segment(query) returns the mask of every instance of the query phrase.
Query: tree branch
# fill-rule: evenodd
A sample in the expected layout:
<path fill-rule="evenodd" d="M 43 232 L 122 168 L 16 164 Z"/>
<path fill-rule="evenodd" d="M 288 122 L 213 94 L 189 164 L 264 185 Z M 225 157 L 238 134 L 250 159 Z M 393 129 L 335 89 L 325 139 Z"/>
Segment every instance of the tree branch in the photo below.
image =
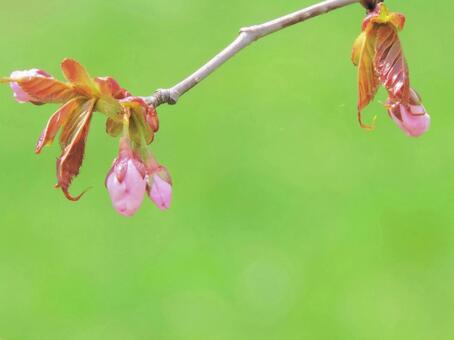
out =
<path fill-rule="evenodd" d="M 327 0 L 298 11 L 265 23 L 248 27 L 242 28 L 239 35 L 233 42 L 207 63 L 191 75 L 174 86 L 168 89 L 159 89 L 151 96 L 144 98 L 147 103 L 156 107 L 165 103 L 172 104 L 176 104 L 179 98 L 216 70 L 240 51 L 248 46 L 253 42 L 273 33 L 306 20 L 345 6 L 360 2 L 360 0 Z"/>

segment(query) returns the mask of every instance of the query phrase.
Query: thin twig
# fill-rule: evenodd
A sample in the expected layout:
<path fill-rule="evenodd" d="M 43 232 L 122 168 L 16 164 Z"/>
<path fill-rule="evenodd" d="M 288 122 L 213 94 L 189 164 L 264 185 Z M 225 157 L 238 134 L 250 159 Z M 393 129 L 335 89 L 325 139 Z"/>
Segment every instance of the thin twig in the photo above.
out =
<path fill-rule="evenodd" d="M 191 89 L 240 51 L 248 46 L 253 42 L 273 33 L 306 20 L 345 6 L 360 2 L 360 0 L 327 0 L 293 13 L 259 25 L 242 28 L 238 37 L 227 47 L 207 63 L 191 75 L 174 86 L 167 89 L 159 89 L 151 96 L 144 98 L 147 103 L 156 107 L 164 103 L 175 104 L 181 96 Z"/>

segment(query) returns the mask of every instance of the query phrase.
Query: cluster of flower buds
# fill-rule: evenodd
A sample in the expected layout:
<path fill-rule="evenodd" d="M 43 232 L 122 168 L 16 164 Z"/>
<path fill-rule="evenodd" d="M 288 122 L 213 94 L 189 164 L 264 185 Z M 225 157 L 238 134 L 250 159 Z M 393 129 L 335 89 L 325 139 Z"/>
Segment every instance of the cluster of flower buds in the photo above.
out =
<path fill-rule="evenodd" d="M 130 140 L 124 136 L 120 140 L 120 145 L 118 158 L 114 160 L 112 167 L 106 178 L 106 186 L 109 192 L 114 207 L 121 215 L 130 216 L 134 214 L 142 204 L 146 192 L 151 200 L 162 210 L 168 209 L 170 205 L 172 193 L 172 182 L 169 174 L 165 167 L 159 165 L 150 153 L 143 155 L 132 149 Z"/>
<path fill-rule="evenodd" d="M 386 105 L 389 115 L 406 134 L 413 137 L 417 137 L 423 134 L 430 128 L 430 117 L 422 104 L 421 99 L 414 89 L 410 86 L 409 73 L 407 64 L 398 35 L 405 25 L 405 18 L 402 14 L 389 12 L 386 6 L 381 1 L 365 0 L 361 3 L 370 10 L 362 25 L 362 32 L 355 42 L 353 48 L 352 61 L 358 68 L 359 95 L 358 106 L 358 117 L 362 127 L 372 128 L 362 123 L 362 110 L 373 100 L 380 84 L 385 87 L 388 93 L 388 99 Z"/>
<path fill-rule="evenodd" d="M 120 152 L 106 180 L 106 184 L 116 210 L 123 215 L 130 216 L 136 212 L 142 202 L 145 191 L 161 210 L 169 208 L 172 192 L 172 183 L 167 170 L 156 162 L 147 147 L 152 142 L 159 127 L 158 118 L 155 108 L 145 102 L 142 98 L 133 96 L 110 77 L 91 78 L 81 64 L 71 59 L 65 59 L 61 66 L 66 82 L 58 81 L 45 71 L 35 69 L 14 72 L 7 78 L 0 79 L 1 83 L 9 83 L 16 101 L 20 103 L 32 103 L 36 105 L 51 103 L 61 104 L 60 108 L 52 115 L 38 140 L 35 152 L 40 153 L 43 147 L 52 143 L 60 130 L 59 142 L 61 149 L 61 154 L 57 161 L 57 187 L 61 188 L 67 198 L 74 201 L 79 200 L 83 193 L 75 197 L 69 193 L 69 188 L 74 177 L 78 175 L 83 161 L 86 141 L 93 112 L 99 112 L 107 116 L 106 129 L 107 133 L 114 137 L 120 136 Z"/>

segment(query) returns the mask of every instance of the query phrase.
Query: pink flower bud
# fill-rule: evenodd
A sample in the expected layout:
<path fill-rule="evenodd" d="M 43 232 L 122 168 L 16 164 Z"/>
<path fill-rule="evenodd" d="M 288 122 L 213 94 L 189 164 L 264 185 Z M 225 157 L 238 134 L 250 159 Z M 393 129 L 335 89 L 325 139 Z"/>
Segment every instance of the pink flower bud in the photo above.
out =
<path fill-rule="evenodd" d="M 170 208 L 171 201 L 172 197 L 172 182 L 169 174 L 166 168 L 162 166 L 158 166 L 158 167 L 151 171 L 148 177 L 148 193 L 151 200 L 155 203 L 158 208 L 162 210 L 166 210 Z"/>
<path fill-rule="evenodd" d="M 9 77 L 14 80 L 19 80 L 24 78 L 37 77 L 52 78 L 49 74 L 44 71 L 37 69 L 30 69 L 32 70 L 20 71 L 14 71 Z M 17 102 L 22 103 L 33 102 L 35 99 L 28 95 L 21 87 L 18 82 L 10 82 L 10 86 L 13 91 L 13 94 Z"/>
<path fill-rule="evenodd" d="M 391 117 L 395 122 L 408 136 L 415 137 L 420 136 L 429 130 L 431 120 L 430 117 L 427 113 L 425 108 L 416 92 L 411 88 L 410 97 L 410 104 L 394 103 L 389 103 L 389 109 L 388 111 Z"/>
<path fill-rule="evenodd" d="M 106 179 L 106 185 L 114 207 L 119 213 L 125 216 L 130 216 L 134 215 L 141 205 L 146 191 L 146 183 L 144 166 L 140 160 L 135 156 L 130 148 L 129 143 L 126 139 L 121 139 L 120 150 L 119 156 L 115 161 Z"/>

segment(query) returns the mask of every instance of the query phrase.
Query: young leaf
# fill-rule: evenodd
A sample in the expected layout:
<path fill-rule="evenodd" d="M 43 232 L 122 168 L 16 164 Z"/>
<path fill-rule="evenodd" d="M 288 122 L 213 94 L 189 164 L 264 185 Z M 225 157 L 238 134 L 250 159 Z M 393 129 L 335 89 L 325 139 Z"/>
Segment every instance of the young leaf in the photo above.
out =
<path fill-rule="evenodd" d="M 76 91 L 78 91 L 82 95 L 90 97 L 97 96 L 99 95 L 98 87 L 86 70 L 80 63 L 72 59 L 64 59 L 61 65 L 62 70 L 65 77 L 74 87 Z"/>
<path fill-rule="evenodd" d="M 391 99 L 399 101 L 408 102 L 410 93 L 409 74 L 407 65 L 396 29 L 391 25 L 381 25 L 377 27 L 376 34 L 376 53 L 374 62 L 376 71 L 382 84 L 386 88 Z"/>
<path fill-rule="evenodd" d="M 363 110 L 373 99 L 379 87 L 379 79 L 374 66 L 375 48 L 376 42 L 375 33 L 375 29 L 373 29 L 368 32 L 364 32 L 355 43 L 353 53 L 353 62 L 358 65 L 358 91 L 359 97 L 357 106 L 358 110 L 358 118 L 362 127 L 369 128 L 369 127 L 363 124 L 361 116 Z"/>
<path fill-rule="evenodd" d="M 59 81 L 52 78 L 40 77 L 28 77 L 15 81 L 25 93 L 26 93 L 33 99 L 33 103 L 37 104 L 50 103 L 63 103 L 73 98 L 76 94 L 71 86 L 65 83 Z"/>
<path fill-rule="evenodd" d="M 85 150 L 85 144 L 88 133 L 95 102 L 95 100 L 91 99 L 86 102 L 81 109 L 80 113 L 76 118 L 71 120 L 65 127 L 60 140 L 62 148 L 62 154 L 57 161 L 57 173 L 58 185 L 69 200 L 75 201 L 79 200 L 83 193 L 74 198 L 68 191 L 73 178 L 79 174 L 79 170 L 82 164 Z"/>
<path fill-rule="evenodd" d="M 37 143 L 35 151 L 38 155 L 40 153 L 43 147 L 52 143 L 61 126 L 64 126 L 73 113 L 80 107 L 81 103 L 81 98 L 74 98 L 65 104 L 51 116 Z"/>

